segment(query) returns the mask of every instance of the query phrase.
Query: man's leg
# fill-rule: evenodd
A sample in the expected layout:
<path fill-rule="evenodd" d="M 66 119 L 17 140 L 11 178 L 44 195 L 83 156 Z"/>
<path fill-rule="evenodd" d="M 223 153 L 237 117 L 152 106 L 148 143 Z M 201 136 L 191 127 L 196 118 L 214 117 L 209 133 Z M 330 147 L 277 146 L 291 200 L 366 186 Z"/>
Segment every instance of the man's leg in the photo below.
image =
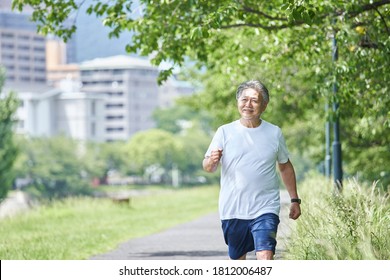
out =
<path fill-rule="evenodd" d="M 246 260 L 246 254 L 244 254 L 244 255 L 240 257 L 237 259 L 235 260 Z M 232 258 L 231 260 L 233 260 Z"/>
<path fill-rule="evenodd" d="M 261 250 L 263 251 L 258 251 L 256 252 L 256 256 L 257 260 L 273 260 L 273 251 L 269 250 Z"/>
<path fill-rule="evenodd" d="M 254 239 L 256 254 L 256 258 L 259 260 L 272 260 L 275 252 L 276 243 L 276 235 L 278 226 L 280 222 L 279 218 L 276 214 L 264 214 L 252 221 L 251 228 Z"/>
<path fill-rule="evenodd" d="M 222 220 L 222 227 L 225 241 L 228 246 L 229 258 L 233 260 L 245 260 L 247 252 L 254 251 L 253 237 L 250 231 L 250 225 L 249 227 L 250 220 L 230 219 L 232 220 Z"/>

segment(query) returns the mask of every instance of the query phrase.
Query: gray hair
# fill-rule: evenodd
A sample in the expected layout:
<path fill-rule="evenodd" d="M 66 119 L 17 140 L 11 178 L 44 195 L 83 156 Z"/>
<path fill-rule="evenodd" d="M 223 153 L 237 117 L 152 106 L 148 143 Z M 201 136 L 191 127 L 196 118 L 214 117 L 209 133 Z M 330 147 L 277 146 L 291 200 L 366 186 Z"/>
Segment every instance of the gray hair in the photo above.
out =
<path fill-rule="evenodd" d="M 241 83 L 239 86 L 236 93 L 236 99 L 238 100 L 241 96 L 243 91 L 250 88 L 255 90 L 257 93 L 262 94 L 263 100 L 264 102 L 268 103 L 269 101 L 269 94 L 268 90 L 265 85 L 261 82 L 257 80 L 252 80 Z"/>

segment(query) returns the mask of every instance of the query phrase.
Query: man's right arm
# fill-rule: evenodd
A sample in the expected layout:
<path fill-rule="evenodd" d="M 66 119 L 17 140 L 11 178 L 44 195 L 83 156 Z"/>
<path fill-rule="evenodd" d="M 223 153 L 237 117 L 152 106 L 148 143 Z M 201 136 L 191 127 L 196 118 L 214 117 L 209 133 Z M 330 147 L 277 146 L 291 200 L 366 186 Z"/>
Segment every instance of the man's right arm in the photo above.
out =
<path fill-rule="evenodd" d="M 207 172 L 211 173 L 216 171 L 219 163 L 222 156 L 222 150 L 220 149 L 216 150 L 211 151 L 211 155 L 204 158 L 203 161 L 202 166 L 203 164 L 203 169 Z"/>

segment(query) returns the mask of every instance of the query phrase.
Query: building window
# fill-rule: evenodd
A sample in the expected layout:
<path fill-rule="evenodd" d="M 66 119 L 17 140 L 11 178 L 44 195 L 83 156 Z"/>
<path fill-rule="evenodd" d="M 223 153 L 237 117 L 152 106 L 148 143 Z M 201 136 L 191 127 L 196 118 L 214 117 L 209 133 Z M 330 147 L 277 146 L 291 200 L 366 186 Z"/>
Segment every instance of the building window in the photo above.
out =
<path fill-rule="evenodd" d="M 20 50 L 28 50 L 31 48 L 29 46 L 25 45 L 19 45 L 18 48 Z"/>
<path fill-rule="evenodd" d="M 106 131 L 109 132 L 117 132 L 124 131 L 124 128 L 122 127 L 110 127 L 106 128 Z"/>
<path fill-rule="evenodd" d="M 30 59 L 30 57 L 25 55 L 19 55 L 18 58 L 20 60 L 29 61 Z"/>
<path fill-rule="evenodd" d="M 34 61 L 37 62 L 45 62 L 45 58 L 43 57 L 34 57 Z"/>
<path fill-rule="evenodd" d="M 2 58 L 5 59 L 14 59 L 15 58 L 14 54 L 2 54 Z"/>
<path fill-rule="evenodd" d="M 96 115 L 96 102 L 94 101 L 92 101 L 91 106 L 91 115 L 94 116 Z"/>
<path fill-rule="evenodd" d="M 95 136 L 96 134 L 96 126 L 95 122 L 92 122 L 91 125 L 91 136 Z"/>
<path fill-rule="evenodd" d="M 122 108 L 125 106 L 121 103 L 117 103 L 113 104 L 106 104 L 106 108 Z"/>
<path fill-rule="evenodd" d="M 45 50 L 45 48 L 43 47 L 34 47 L 34 51 L 39 51 L 44 52 Z"/>
<path fill-rule="evenodd" d="M 2 33 L 1 36 L 3 38 L 14 38 L 14 34 L 10 33 Z"/>
<path fill-rule="evenodd" d="M 27 35 L 19 35 L 18 38 L 24 40 L 29 40 L 30 37 Z"/>
<path fill-rule="evenodd" d="M 108 115 L 107 117 L 106 115 L 106 120 L 123 120 L 124 116 L 122 115 Z"/>
<path fill-rule="evenodd" d="M 113 74 L 123 74 L 123 70 L 118 69 L 114 69 L 113 72 Z"/>
<path fill-rule="evenodd" d="M 2 48 L 7 49 L 14 49 L 14 44 L 10 44 L 4 43 L 1 45 Z"/>

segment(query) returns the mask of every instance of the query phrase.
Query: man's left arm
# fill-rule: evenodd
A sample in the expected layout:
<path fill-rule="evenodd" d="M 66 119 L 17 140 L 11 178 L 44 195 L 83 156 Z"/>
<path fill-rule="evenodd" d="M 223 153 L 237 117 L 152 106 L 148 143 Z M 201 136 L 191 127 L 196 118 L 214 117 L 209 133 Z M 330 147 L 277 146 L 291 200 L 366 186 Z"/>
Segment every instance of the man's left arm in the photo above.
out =
<path fill-rule="evenodd" d="M 297 191 L 296 182 L 296 178 L 294 169 L 292 164 L 289 159 L 286 163 L 278 163 L 279 168 L 282 180 L 283 180 L 284 185 L 285 185 L 291 199 L 298 198 L 299 198 Z M 298 218 L 301 214 L 300 204 L 297 202 L 292 202 L 291 204 L 289 217 L 294 220 Z"/>

